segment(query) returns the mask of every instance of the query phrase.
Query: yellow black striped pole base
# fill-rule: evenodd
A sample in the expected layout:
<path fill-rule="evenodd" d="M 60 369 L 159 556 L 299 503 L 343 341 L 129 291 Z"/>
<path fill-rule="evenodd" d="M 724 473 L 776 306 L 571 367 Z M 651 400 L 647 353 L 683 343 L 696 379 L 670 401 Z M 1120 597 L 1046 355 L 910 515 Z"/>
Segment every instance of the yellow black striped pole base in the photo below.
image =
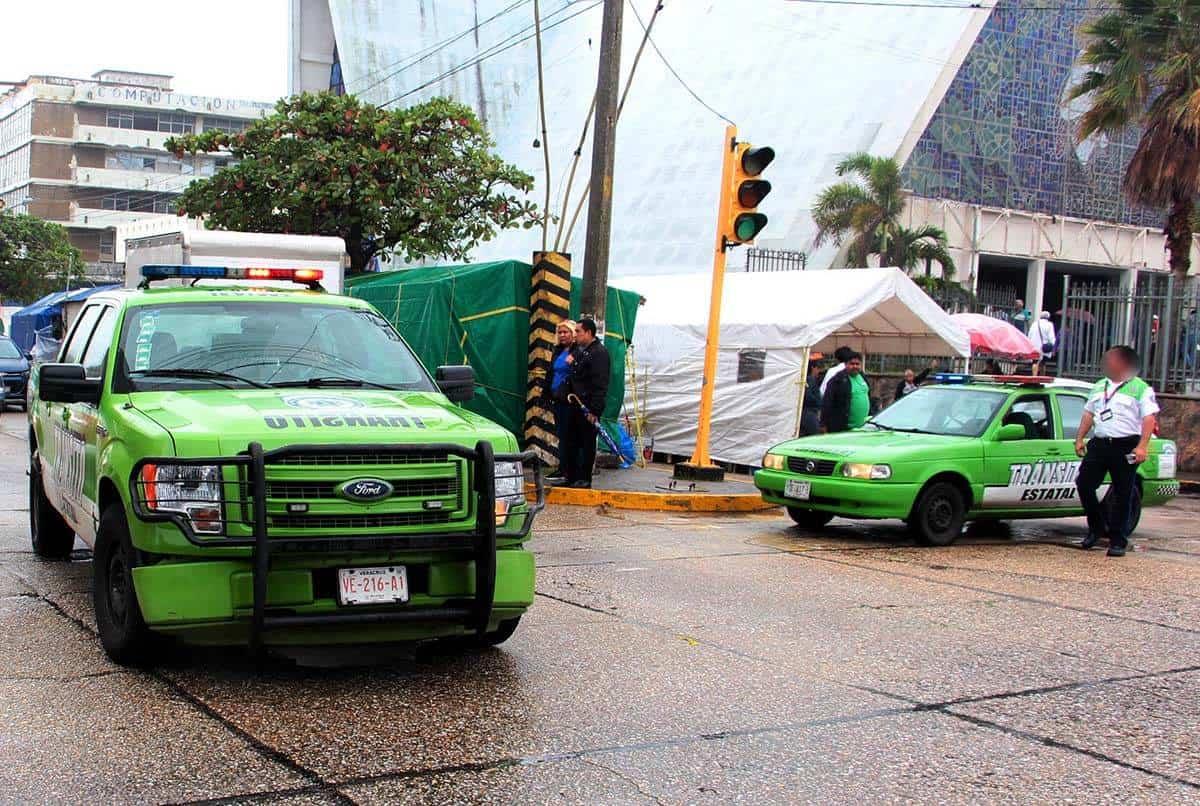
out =
<path fill-rule="evenodd" d="M 569 316 L 571 281 L 571 256 L 565 253 L 551 252 L 534 252 L 529 311 L 530 318 L 528 376 L 524 430 L 526 448 L 534 452 L 546 465 L 558 465 L 558 443 L 556 435 L 554 415 L 550 400 L 551 361 L 556 340 L 555 331 L 558 324 Z"/>

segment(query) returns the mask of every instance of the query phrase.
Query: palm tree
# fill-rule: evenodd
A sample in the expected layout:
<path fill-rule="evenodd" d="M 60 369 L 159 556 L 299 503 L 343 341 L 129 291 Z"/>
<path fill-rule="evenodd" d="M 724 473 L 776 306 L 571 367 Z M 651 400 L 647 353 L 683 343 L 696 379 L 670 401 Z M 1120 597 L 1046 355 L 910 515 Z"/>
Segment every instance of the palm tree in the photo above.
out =
<path fill-rule="evenodd" d="M 895 265 L 909 272 L 919 264 L 923 265 L 926 278 L 932 276 L 931 267 L 934 261 L 941 266 L 943 279 L 951 280 L 956 272 L 955 262 L 949 252 L 947 235 L 942 229 L 932 225 L 925 225 L 914 230 L 901 227 L 894 242 L 896 252 L 893 256 L 889 256 L 886 265 Z"/>
<path fill-rule="evenodd" d="M 817 247 L 828 241 L 847 246 L 847 262 L 853 265 L 865 266 L 869 255 L 879 255 L 881 265 L 899 266 L 909 272 L 923 261 L 928 275 L 932 261 L 939 262 L 947 279 L 953 275 L 956 267 L 948 251 L 948 240 L 944 230 L 927 224 L 912 231 L 899 223 L 905 204 L 900 178 L 900 166 L 894 158 L 873 156 L 860 151 L 847 157 L 836 166 L 838 176 L 852 175 L 856 178 L 830 185 L 819 194 L 813 209 L 813 217 L 818 229 L 814 242 Z"/>
<path fill-rule="evenodd" d="M 1132 124 L 1141 126 L 1142 135 L 1124 175 L 1124 189 L 1133 203 L 1168 209 L 1164 230 L 1170 266 L 1181 286 L 1190 267 L 1194 200 L 1200 192 L 1200 6 L 1190 0 L 1118 0 L 1115 9 L 1084 26 L 1083 33 L 1089 40 L 1079 60 L 1088 70 L 1070 92 L 1070 99 L 1083 99 L 1088 106 L 1078 125 L 1079 140 L 1101 133 L 1116 134 Z"/>

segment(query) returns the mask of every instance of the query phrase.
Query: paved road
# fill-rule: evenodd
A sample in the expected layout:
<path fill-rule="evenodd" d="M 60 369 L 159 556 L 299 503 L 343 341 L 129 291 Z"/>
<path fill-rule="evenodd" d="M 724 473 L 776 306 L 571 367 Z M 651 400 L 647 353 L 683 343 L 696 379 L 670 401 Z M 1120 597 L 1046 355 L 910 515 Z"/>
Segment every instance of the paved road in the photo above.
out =
<path fill-rule="evenodd" d="M 1068 547 L 1083 534 L 1080 521 L 1041 522 L 978 533 L 951 549 L 914 549 L 897 525 L 836 522 L 821 533 L 803 533 L 778 516 L 692 517 L 561 508 L 546 515 L 535 544 L 539 557 L 538 601 L 514 638 L 501 649 L 465 656 L 367 652 L 254 668 L 238 653 L 182 652 L 160 671 L 132 673 L 107 663 L 92 633 L 89 562 L 41 564 L 28 551 L 22 416 L 11 412 L 0 424 L 0 802 L 276 802 L 285 803 L 504 802 L 943 801 L 1193 802 L 1200 796 L 1200 529 L 1200 501 L 1193 499 L 1147 514 L 1136 552 L 1119 561 Z"/>

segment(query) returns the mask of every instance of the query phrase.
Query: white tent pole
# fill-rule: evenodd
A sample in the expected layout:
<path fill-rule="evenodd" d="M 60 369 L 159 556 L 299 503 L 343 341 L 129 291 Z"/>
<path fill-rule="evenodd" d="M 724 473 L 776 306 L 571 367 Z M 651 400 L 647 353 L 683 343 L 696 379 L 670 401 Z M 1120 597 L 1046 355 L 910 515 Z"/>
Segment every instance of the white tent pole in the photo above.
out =
<path fill-rule="evenodd" d="M 800 378 L 798 383 L 799 391 L 796 410 L 796 423 L 793 432 L 797 438 L 800 434 L 803 412 L 803 408 L 806 391 L 811 349 L 809 346 L 805 346 L 802 352 L 802 356 Z"/>

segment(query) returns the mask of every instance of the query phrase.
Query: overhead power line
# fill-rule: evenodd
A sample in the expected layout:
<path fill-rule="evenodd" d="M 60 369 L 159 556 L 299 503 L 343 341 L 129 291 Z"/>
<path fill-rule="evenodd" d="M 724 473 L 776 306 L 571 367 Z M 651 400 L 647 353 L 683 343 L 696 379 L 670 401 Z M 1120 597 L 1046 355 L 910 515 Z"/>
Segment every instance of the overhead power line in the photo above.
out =
<path fill-rule="evenodd" d="M 413 88 L 397 95 L 383 102 L 379 106 L 386 106 L 412 95 L 464 70 L 469 69 L 493 57 L 534 38 L 534 34 L 529 34 L 501 47 L 497 44 L 462 63 L 453 67 Z M 597 0 L 583 8 L 550 24 L 541 26 L 543 33 L 561 25 L 601 5 L 603 0 Z M 525 31 L 533 29 L 531 24 Z M 560 11 L 565 10 L 568 6 L 564 6 Z M 514 34 L 511 39 L 520 34 Z"/>

